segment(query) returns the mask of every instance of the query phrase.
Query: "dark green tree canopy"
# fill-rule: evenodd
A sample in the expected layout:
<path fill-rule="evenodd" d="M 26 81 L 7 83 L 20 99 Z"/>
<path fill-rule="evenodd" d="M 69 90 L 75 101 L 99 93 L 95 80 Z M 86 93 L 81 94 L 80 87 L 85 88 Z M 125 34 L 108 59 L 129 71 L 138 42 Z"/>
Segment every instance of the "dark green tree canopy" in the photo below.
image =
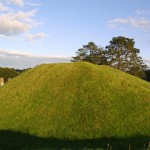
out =
<path fill-rule="evenodd" d="M 3 77 L 4 78 L 4 82 L 6 82 L 10 79 L 15 77 L 19 74 L 15 69 L 9 68 L 4 68 L 0 67 L 0 77 Z"/>
<path fill-rule="evenodd" d="M 149 83 L 150 81 L 150 70 L 145 70 L 145 75 L 146 73 L 145 81 L 146 79 Z"/>
<path fill-rule="evenodd" d="M 120 70 L 131 74 L 141 78 L 144 78 L 145 74 L 144 71 L 147 67 L 143 62 L 142 58 L 139 56 L 138 55 L 140 52 L 140 50 L 136 48 L 135 47 L 135 43 L 134 39 L 130 39 L 125 37 L 119 36 L 120 37 L 115 37 L 111 40 L 109 45 L 107 47 L 106 45 L 107 57 L 108 58 L 107 60 L 109 65 L 115 68 Z"/>
<path fill-rule="evenodd" d="M 127 38 L 122 36 L 118 36 L 120 37 L 116 37 L 112 38 L 112 39 L 106 47 L 106 49 L 102 49 L 104 48 L 98 46 L 94 43 L 93 42 L 89 42 L 87 45 L 83 45 L 83 47 L 77 50 L 75 58 L 74 56 L 72 62 L 82 61 L 85 61 L 99 65 L 108 65 L 117 69 L 128 73 L 138 77 L 143 78 L 145 77 L 145 70 L 147 67 L 143 62 L 142 58 L 139 56 L 140 50 L 136 48 L 135 47 L 135 43 L 134 39 Z"/>
<path fill-rule="evenodd" d="M 73 61 L 74 62 L 81 61 L 85 61 L 99 65 L 106 64 L 107 60 L 106 62 L 105 52 L 103 48 L 102 47 L 98 47 L 95 43 L 91 42 L 90 41 L 87 45 L 83 45 L 83 48 L 78 49 L 77 53 L 76 51 L 76 56 L 71 58 L 73 58 L 72 62 Z"/>

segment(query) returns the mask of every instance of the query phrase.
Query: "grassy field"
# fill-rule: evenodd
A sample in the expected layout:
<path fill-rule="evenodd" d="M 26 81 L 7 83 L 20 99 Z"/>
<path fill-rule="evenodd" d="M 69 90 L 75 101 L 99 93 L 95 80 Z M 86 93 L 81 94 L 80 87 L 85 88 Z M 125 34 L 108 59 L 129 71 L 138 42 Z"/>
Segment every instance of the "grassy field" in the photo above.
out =
<path fill-rule="evenodd" d="M 131 143 L 136 150 L 145 148 L 150 140 L 150 84 L 140 79 L 106 66 L 97 66 L 89 63 L 80 63 L 75 63 L 53 64 L 41 65 L 30 70 L 11 80 L 0 89 L 0 149 L 16 148 L 17 147 L 21 149 L 30 147 L 34 148 L 34 145 L 39 148 L 49 147 L 56 148 L 58 145 L 58 148 L 89 148 L 93 147 L 103 149 L 107 149 L 108 144 L 113 145 L 113 149 L 127 149 Z M 27 140 L 26 145 L 21 139 Z"/>

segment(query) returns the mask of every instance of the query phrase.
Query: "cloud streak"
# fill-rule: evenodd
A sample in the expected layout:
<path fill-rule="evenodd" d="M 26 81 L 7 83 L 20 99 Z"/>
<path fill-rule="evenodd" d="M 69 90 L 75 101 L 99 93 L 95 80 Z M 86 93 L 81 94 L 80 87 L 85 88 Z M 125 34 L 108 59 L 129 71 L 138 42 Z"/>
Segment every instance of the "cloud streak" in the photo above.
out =
<path fill-rule="evenodd" d="M 10 9 L 9 7 L 2 5 L 4 4 L 0 2 L 0 13 L 2 11 L 6 11 Z"/>
<path fill-rule="evenodd" d="M 31 42 L 38 39 L 42 39 L 47 37 L 48 36 L 44 33 L 39 33 L 35 34 L 27 34 L 25 35 L 25 39 Z"/>
<path fill-rule="evenodd" d="M 5 50 L 0 50 L 0 67 L 6 67 L 20 69 L 31 68 L 36 66 L 37 65 L 43 64 L 46 63 L 46 64 L 49 63 L 57 63 L 70 62 L 71 58 L 71 57 L 52 56 L 39 56 L 33 55 L 27 52 L 14 51 L 10 52 Z M 146 63 L 148 66 L 150 70 L 150 58 L 146 58 L 148 59 L 143 59 L 144 63 Z"/>
<path fill-rule="evenodd" d="M 50 56 L 36 56 L 31 54 L 19 52 L 15 51 L 11 52 L 4 50 L 0 50 L 0 67 L 7 67 L 11 68 L 22 69 L 34 67 L 37 65 L 38 65 L 46 63 L 55 63 L 70 62 L 71 58 L 70 57 L 66 57 Z"/>
<path fill-rule="evenodd" d="M 150 58 L 142 60 L 147 64 L 147 65 L 150 70 Z"/>
<path fill-rule="evenodd" d="M 23 7 L 24 5 L 24 0 L 9 0 L 10 3 L 20 7 Z"/>
<path fill-rule="evenodd" d="M 150 15 L 150 11 L 148 10 L 136 10 L 134 13 L 137 15 Z"/>
<path fill-rule="evenodd" d="M 144 59 L 144 62 L 150 65 L 150 58 L 148 59 Z"/>
<path fill-rule="evenodd" d="M 120 25 L 127 26 L 133 28 L 138 28 L 143 29 L 145 30 L 150 29 L 150 20 L 144 17 L 137 18 L 131 17 L 127 17 L 129 18 L 117 18 L 112 20 L 108 22 L 108 26 L 111 28 L 116 28 L 122 26 Z"/>

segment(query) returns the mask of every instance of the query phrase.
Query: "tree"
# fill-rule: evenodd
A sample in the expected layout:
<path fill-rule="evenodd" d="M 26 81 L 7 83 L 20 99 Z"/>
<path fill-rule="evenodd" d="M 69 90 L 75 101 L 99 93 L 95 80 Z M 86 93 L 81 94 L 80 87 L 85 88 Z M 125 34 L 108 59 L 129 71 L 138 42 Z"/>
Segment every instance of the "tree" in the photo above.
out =
<path fill-rule="evenodd" d="M 14 78 L 15 77 L 19 74 L 15 69 L 9 68 L 1 68 L 0 66 L 0 77 L 3 77 L 5 82 L 7 82 L 10 78 Z"/>
<path fill-rule="evenodd" d="M 111 40 L 109 45 L 108 46 L 107 45 L 105 51 L 103 48 L 99 47 L 94 43 L 93 42 L 89 42 L 87 45 L 83 45 L 83 48 L 77 49 L 79 50 L 75 53 L 78 54 L 74 57 L 73 58 L 72 62 L 82 61 L 86 61 L 94 64 L 101 65 L 108 65 L 117 69 L 133 75 L 141 78 L 145 78 L 145 71 L 147 68 L 146 64 L 144 64 L 142 58 L 138 55 L 140 52 L 140 50 L 136 48 L 135 47 L 135 43 L 134 39 L 127 38 L 122 36 L 118 36 L 120 37 L 115 37 Z"/>
<path fill-rule="evenodd" d="M 146 77 L 145 78 L 146 81 L 150 82 L 150 70 L 145 70 Z"/>
<path fill-rule="evenodd" d="M 115 37 L 111 40 L 109 45 L 107 46 L 106 47 L 106 52 L 108 64 L 113 67 L 120 70 L 131 74 L 138 77 L 143 78 L 145 77 L 145 73 L 144 71 L 147 67 L 143 62 L 142 58 L 138 56 L 140 50 L 134 47 L 135 45 L 135 43 L 133 39 L 131 39 L 121 36 L 117 37 Z"/>
<path fill-rule="evenodd" d="M 32 68 L 28 68 L 26 69 L 16 69 L 14 70 L 18 72 L 18 74 L 20 74 Z"/>
<path fill-rule="evenodd" d="M 71 57 L 75 60 L 71 60 L 74 62 L 81 61 L 85 61 L 95 64 L 99 65 L 106 64 L 107 61 L 105 55 L 105 50 L 104 52 L 103 48 L 99 47 L 94 43 L 92 42 L 88 42 L 88 44 L 87 45 L 83 45 L 83 48 L 78 49 L 78 51 L 76 53 L 77 56 L 75 57 Z"/>

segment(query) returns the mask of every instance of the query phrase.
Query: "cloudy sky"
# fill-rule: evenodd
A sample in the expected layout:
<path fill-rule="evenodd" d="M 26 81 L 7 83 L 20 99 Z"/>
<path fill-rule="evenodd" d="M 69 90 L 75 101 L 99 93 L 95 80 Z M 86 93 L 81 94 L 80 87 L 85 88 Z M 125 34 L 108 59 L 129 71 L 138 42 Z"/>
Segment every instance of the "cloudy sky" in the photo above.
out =
<path fill-rule="evenodd" d="M 88 42 L 91 41 L 95 42 L 99 46 L 105 47 L 114 36 L 124 36 L 135 39 L 136 45 L 141 51 L 140 55 L 149 66 L 150 64 L 150 0 L 0 0 L 0 67 L 27 68 L 43 63 L 56 62 L 68 62 L 72 56 L 74 56 L 76 51 Z"/>

